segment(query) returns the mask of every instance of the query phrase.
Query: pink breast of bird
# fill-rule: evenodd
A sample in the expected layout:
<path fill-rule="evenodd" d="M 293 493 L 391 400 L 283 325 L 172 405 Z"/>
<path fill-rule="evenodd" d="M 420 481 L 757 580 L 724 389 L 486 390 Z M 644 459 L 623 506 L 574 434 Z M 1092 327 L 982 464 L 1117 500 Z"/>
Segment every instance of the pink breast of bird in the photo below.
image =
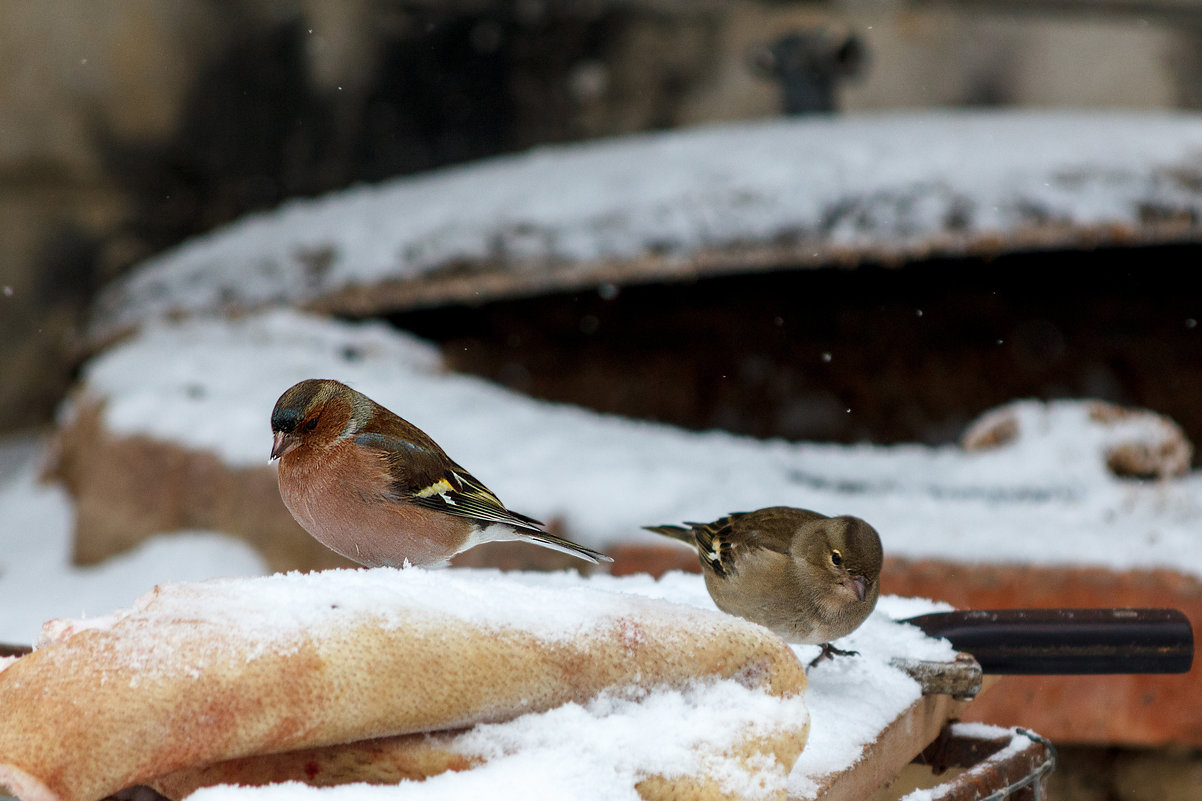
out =
<path fill-rule="evenodd" d="M 406 560 L 412 565 L 427 565 L 443 563 L 460 548 L 472 527 L 469 521 L 407 504 L 399 504 L 392 498 L 391 481 L 386 462 L 375 452 L 346 442 L 315 452 L 301 447 L 281 457 L 278 466 L 278 479 L 281 497 L 294 518 L 316 539 L 330 549 L 366 566 L 402 566 Z"/>

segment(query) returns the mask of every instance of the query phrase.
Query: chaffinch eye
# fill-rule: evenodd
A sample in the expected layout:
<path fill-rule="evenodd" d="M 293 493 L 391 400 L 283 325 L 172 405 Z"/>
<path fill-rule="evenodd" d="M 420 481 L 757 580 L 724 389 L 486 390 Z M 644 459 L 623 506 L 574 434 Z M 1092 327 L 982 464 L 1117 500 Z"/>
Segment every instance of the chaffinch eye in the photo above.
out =
<path fill-rule="evenodd" d="M 319 420 L 315 417 L 306 422 L 304 425 L 304 431 L 313 431 L 316 427 Z"/>
<path fill-rule="evenodd" d="M 831 553 L 831 560 L 833 565 L 837 567 L 843 565 L 843 558 L 841 552 L 837 549 L 833 549 Z"/>

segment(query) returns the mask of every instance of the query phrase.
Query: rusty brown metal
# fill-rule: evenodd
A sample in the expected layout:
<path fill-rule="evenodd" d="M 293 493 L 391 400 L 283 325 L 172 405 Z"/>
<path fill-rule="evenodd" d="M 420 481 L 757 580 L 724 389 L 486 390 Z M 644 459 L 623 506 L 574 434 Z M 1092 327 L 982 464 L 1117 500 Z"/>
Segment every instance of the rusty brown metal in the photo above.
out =
<path fill-rule="evenodd" d="M 1050 742 L 1035 733 L 1020 728 L 998 731 L 993 727 L 985 727 L 975 724 L 952 723 L 945 727 L 938 737 L 914 761 L 929 765 L 937 776 L 951 768 L 967 768 L 964 772 L 949 780 L 925 791 L 929 798 L 939 801 L 1039 801 L 1046 798 L 1046 782 L 1056 763 L 1055 750 Z"/>

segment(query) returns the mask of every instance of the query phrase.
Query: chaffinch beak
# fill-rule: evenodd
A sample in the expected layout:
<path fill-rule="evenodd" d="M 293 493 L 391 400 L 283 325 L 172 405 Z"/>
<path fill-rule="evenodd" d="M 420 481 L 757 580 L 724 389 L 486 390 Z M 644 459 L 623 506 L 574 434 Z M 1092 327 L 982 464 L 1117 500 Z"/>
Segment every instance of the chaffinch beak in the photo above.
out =
<path fill-rule="evenodd" d="M 300 445 L 300 440 L 295 434 L 278 431 L 274 433 L 272 450 L 270 456 L 271 460 L 279 459 L 292 450 Z"/>
<path fill-rule="evenodd" d="M 850 578 L 845 584 L 855 595 L 858 601 L 863 602 L 866 598 L 867 593 L 870 585 L 870 580 L 861 574 Z"/>

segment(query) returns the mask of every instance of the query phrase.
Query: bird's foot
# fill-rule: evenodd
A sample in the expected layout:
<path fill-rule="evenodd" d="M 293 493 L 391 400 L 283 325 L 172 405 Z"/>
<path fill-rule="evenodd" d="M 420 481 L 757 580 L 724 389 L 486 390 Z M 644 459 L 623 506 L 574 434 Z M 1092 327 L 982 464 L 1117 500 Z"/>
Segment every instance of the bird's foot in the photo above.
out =
<path fill-rule="evenodd" d="M 809 663 L 808 668 L 812 668 L 824 660 L 829 659 L 835 656 L 859 656 L 859 651 L 839 649 L 828 642 L 821 645 L 822 650 L 818 656 Z"/>

